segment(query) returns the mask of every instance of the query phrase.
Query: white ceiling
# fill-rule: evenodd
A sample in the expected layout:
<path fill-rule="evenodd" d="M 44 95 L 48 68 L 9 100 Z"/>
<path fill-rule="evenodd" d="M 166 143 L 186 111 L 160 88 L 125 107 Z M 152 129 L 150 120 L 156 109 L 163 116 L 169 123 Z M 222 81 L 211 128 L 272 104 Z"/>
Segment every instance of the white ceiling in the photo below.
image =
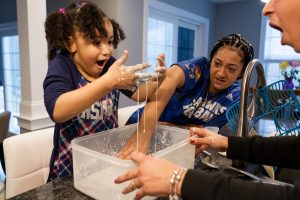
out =
<path fill-rule="evenodd" d="M 246 1 L 244 0 L 210 0 L 211 2 L 216 3 L 226 3 L 231 2 L 242 1 Z"/>

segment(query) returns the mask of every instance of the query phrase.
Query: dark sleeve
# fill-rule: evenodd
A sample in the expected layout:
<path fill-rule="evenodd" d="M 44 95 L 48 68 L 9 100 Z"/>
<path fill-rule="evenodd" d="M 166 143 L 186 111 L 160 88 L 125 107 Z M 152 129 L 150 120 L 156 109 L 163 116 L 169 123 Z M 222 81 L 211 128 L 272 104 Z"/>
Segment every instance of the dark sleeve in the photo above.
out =
<path fill-rule="evenodd" d="M 76 83 L 78 78 L 78 72 L 76 77 L 76 68 L 74 64 L 72 63 L 68 57 L 61 55 L 57 55 L 49 64 L 48 71 L 43 83 L 44 95 L 44 101 L 46 108 L 47 111 L 51 119 L 53 120 L 53 113 L 55 104 L 58 97 L 62 94 L 76 89 L 75 81 Z"/>
<path fill-rule="evenodd" d="M 292 168 L 296 168 L 300 169 L 300 136 L 287 136 L 265 137 L 258 136 L 250 137 L 238 137 L 230 136 L 228 139 L 228 146 L 227 157 L 231 159 L 235 159 L 247 161 L 247 162 L 271 165 L 279 167 Z"/>
<path fill-rule="evenodd" d="M 121 94 L 122 93 L 129 98 L 131 98 L 131 97 L 136 90 L 137 88 L 136 87 L 132 87 L 132 90 L 120 89 Z"/>
<path fill-rule="evenodd" d="M 258 182 L 254 182 L 237 179 L 226 175 L 215 174 L 195 171 L 189 169 L 183 181 L 181 192 L 183 200 L 249 200 L 264 200 L 268 199 L 277 200 L 287 199 L 292 200 L 300 199 L 300 180 L 296 181 L 295 187 L 289 186 L 280 186 Z"/>

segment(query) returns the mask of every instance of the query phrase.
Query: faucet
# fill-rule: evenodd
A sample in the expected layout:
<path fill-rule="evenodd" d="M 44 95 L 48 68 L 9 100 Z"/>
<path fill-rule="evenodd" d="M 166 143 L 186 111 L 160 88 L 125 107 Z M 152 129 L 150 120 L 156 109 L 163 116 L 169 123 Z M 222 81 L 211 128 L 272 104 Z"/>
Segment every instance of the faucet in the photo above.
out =
<path fill-rule="evenodd" d="M 251 75 L 254 69 L 256 69 L 257 79 L 256 85 L 255 89 L 258 89 L 262 87 L 266 86 L 266 82 L 263 67 L 261 63 L 258 59 L 252 59 L 248 64 L 245 70 L 244 75 L 242 81 L 241 90 L 240 105 L 240 109 L 237 127 L 236 135 L 240 137 L 252 135 L 250 133 L 255 130 L 254 129 L 254 128 L 249 126 L 248 121 L 248 119 L 253 119 L 255 115 L 257 107 L 261 106 L 260 105 L 258 100 L 257 102 L 257 95 L 255 91 L 253 91 L 253 94 L 250 102 L 248 108 L 247 106 L 250 81 Z M 236 167 L 243 168 L 245 167 L 245 163 L 242 161 L 237 160 L 233 160 L 232 165 Z"/>
<path fill-rule="evenodd" d="M 241 90 L 240 105 L 240 109 L 236 135 L 241 137 L 244 136 L 248 136 L 250 132 L 248 125 L 248 118 L 253 118 L 255 115 L 255 107 L 258 105 L 255 105 L 257 101 L 257 96 L 255 91 L 254 91 L 248 109 L 247 106 L 247 102 L 249 90 L 249 84 L 251 75 L 254 69 L 256 69 L 257 74 L 257 78 L 256 89 L 266 86 L 266 82 L 264 74 L 264 70 L 262 65 L 260 61 L 257 59 L 252 59 L 248 64 L 245 70 L 244 75 L 242 81 Z"/>

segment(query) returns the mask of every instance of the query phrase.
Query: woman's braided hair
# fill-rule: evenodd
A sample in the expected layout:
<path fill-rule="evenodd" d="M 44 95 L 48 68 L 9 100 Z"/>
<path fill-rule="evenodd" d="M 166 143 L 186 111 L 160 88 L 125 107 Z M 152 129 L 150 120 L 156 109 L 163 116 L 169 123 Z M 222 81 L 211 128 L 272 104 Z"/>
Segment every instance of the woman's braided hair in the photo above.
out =
<path fill-rule="evenodd" d="M 69 44 L 69 38 L 74 35 L 74 32 L 77 31 L 84 33 L 84 35 L 88 40 L 93 41 L 96 37 L 98 32 L 105 37 L 107 36 L 107 32 L 105 28 L 104 23 L 105 18 L 109 19 L 113 26 L 114 37 L 113 44 L 115 49 L 120 41 L 125 39 L 125 35 L 122 29 L 117 22 L 112 19 L 108 18 L 103 11 L 94 4 L 90 2 L 86 1 L 79 1 L 73 3 L 66 9 L 60 7 L 59 12 L 51 13 L 46 19 L 45 24 L 45 28 L 46 38 L 48 45 L 48 61 L 52 60 L 58 52 L 65 53 L 69 53 L 67 48 Z"/>
<path fill-rule="evenodd" d="M 252 46 L 249 41 L 241 35 L 239 34 L 231 34 L 229 35 L 224 37 L 219 40 L 214 46 L 210 54 L 210 63 L 218 50 L 222 47 L 227 46 L 231 46 L 236 48 L 242 51 L 243 53 L 242 57 L 243 63 L 243 69 L 242 74 L 243 74 L 249 62 L 253 59 L 254 55 L 254 51 Z"/>

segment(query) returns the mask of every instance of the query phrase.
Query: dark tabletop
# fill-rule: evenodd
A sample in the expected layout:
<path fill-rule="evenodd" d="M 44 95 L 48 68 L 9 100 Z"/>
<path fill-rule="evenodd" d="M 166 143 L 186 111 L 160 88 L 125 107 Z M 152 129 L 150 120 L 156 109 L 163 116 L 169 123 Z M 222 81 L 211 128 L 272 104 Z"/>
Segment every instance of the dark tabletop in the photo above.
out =
<path fill-rule="evenodd" d="M 73 179 L 73 177 L 64 177 L 66 178 L 61 178 L 31 190 L 24 193 L 18 195 L 14 197 L 10 198 L 10 200 L 15 200 L 19 199 L 26 200 L 31 200 L 35 199 L 40 200 L 59 200 L 63 199 L 68 200 L 66 199 L 79 200 L 92 200 L 92 198 L 82 193 L 74 188 Z"/>
<path fill-rule="evenodd" d="M 45 200 L 62 200 L 60 199 L 69 200 L 91 200 L 92 198 L 86 195 L 75 189 L 73 182 L 73 177 L 69 177 L 61 178 L 41 186 L 26 192 L 9 199 L 11 200 L 15 200 L 19 199 L 26 200 L 26 199 L 30 200 L 35 199 L 40 200 L 38 199 Z M 203 164 L 198 162 L 199 163 L 195 165 L 195 169 L 198 170 L 204 171 L 208 173 L 217 173 L 221 175 L 228 175 L 234 178 L 241 179 L 247 181 L 257 181 L 245 175 L 229 169 L 224 168 L 222 169 L 212 169 L 208 167 Z M 219 163 L 225 165 L 231 165 L 231 160 L 214 154 Z M 167 199 L 169 198 L 159 198 L 159 200 Z"/>

